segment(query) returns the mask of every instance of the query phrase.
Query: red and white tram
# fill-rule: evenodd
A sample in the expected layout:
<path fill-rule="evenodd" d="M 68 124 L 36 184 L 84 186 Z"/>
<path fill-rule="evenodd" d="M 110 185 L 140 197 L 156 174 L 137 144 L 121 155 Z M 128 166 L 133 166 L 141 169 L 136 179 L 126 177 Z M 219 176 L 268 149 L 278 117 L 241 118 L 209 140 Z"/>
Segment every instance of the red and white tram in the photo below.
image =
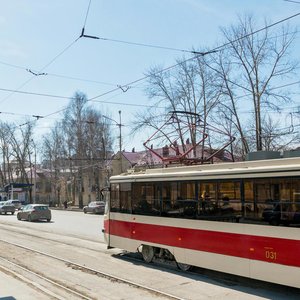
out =
<path fill-rule="evenodd" d="M 195 266 L 285 285 L 300 288 L 300 158 L 284 158 L 278 159 L 207 165 L 184 166 L 158 169 L 149 169 L 138 172 L 132 172 L 110 177 L 110 195 L 104 219 L 104 232 L 108 247 L 115 247 L 134 252 L 141 248 L 145 260 L 149 262 L 156 256 L 174 259 L 180 268 L 186 270 L 191 266 Z"/>

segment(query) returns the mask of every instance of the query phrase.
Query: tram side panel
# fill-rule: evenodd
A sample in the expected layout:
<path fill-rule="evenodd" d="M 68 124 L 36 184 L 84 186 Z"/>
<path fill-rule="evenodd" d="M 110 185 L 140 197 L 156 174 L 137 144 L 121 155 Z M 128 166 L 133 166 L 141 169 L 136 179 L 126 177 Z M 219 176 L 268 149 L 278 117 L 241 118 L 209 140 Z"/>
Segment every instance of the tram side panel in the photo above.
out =
<path fill-rule="evenodd" d="M 134 252 L 143 244 L 167 249 L 173 254 L 178 262 L 214 270 L 291 286 L 300 288 L 300 263 L 297 255 L 300 251 L 300 241 L 296 239 L 282 239 L 284 229 L 288 232 L 290 228 L 280 228 L 278 236 L 270 238 L 269 236 L 276 236 L 277 227 L 259 226 L 261 235 L 257 235 L 257 226 L 253 225 L 203 221 L 150 217 L 115 213 L 111 213 L 110 228 L 110 246 Z"/>
<path fill-rule="evenodd" d="M 249 277 L 249 260 L 246 253 L 240 254 L 244 251 L 240 244 L 245 242 L 240 235 L 236 240 L 224 238 L 225 233 L 213 231 L 210 228 L 211 222 L 192 221 L 188 220 L 150 217 L 144 216 L 135 216 L 115 213 L 111 213 L 112 220 L 110 220 L 110 246 L 120 248 L 129 251 L 135 252 L 140 245 L 147 245 L 167 249 L 172 253 L 178 262 L 235 274 Z M 204 226 L 205 230 L 197 228 L 202 223 L 209 224 Z M 186 223 L 193 224 L 192 228 L 188 228 Z M 236 251 L 242 257 L 236 257 Z"/>
<path fill-rule="evenodd" d="M 300 159 L 282 160 L 275 161 L 247 162 L 214 166 L 202 166 L 157 170 L 148 170 L 144 173 L 122 175 L 111 178 L 111 206 L 114 210 L 106 221 L 108 236 L 108 245 L 134 252 L 142 244 L 170 250 L 178 262 L 220 271 L 300 288 L 300 265 L 298 255 L 300 253 L 299 228 L 276 226 L 271 226 L 267 223 L 274 225 L 295 223 L 279 214 L 275 207 L 288 207 L 290 216 L 297 216 L 300 211 L 300 172 Z M 145 202 L 147 206 L 141 204 Z"/>
<path fill-rule="evenodd" d="M 123 249 L 128 251 L 135 252 L 140 245 L 139 241 L 135 237 L 135 217 L 132 215 L 111 212 L 109 222 L 109 232 L 108 236 L 109 242 L 109 247 L 113 247 Z"/>

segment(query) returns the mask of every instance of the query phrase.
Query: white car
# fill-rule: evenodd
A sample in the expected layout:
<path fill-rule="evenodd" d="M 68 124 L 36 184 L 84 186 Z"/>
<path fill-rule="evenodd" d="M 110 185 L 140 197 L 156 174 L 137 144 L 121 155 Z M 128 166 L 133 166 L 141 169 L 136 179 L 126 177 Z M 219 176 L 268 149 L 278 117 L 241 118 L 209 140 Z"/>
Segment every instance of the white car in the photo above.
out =
<path fill-rule="evenodd" d="M 6 201 L 6 204 L 9 205 L 13 205 L 15 208 L 17 210 L 21 208 L 22 204 L 19 200 L 10 199 Z"/>
<path fill-rule="evenodd" d="M 15 212 L 15 206 L 12 204 L 7 204 L 7 202 L 5 201 L 1 201 L 0 204 L 0 214 L 5 214 L 9 213 L 14 214 Z"/>

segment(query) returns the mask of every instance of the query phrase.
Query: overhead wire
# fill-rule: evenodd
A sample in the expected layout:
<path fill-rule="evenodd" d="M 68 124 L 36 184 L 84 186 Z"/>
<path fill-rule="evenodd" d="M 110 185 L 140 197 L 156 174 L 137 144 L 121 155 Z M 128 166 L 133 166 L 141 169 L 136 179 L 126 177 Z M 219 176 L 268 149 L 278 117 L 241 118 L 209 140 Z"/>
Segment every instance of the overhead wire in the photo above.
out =
<path fill-rule="evenodd" d="M 86 14 L 83 26 L 83 29 L 86 25 L 88 16 L 90 8 L 91 2 L 91 0 L 89 0 L 89 2 Z"/>
<path fill-rule="evenodd" d="M 291 16 L 274 23 L 266 26 L 256 31 L 250 33 L 235 40 L 224 44 L 212 50 L 207 52 L 187 51 L 180 49 L 176 49 L 177 50 L 198 54 L 196 56 L 188 59 L 177 64 L 171 66 L 159 71 L 161 73 L 173 68 L 177 66 L 181 63 L 186 62 L 199 56 L 203 56 L 214 52 L 242 39 L 266 29 L 279 24 L 286 21 L 299 15 L 300 13 Z M 0 63 L 9 66 L 21 69 L 28 71 L 34 75 L 49 75 L 53 76 L 73 79 L 93 82 L 110 85 L 115 85 L 107 83 L 94 81 L 72 77 L 69 77 L 61 75 L 46 73 L 40 73 L 55 61 L 59 57 L 69 49 L 73 44 L 79 40 L 83 36 L 80 36 L 74 41 L 65 48 L 48 63 L 38 72 L 33 71 L 30 69 L 12 64 L 7 63 L 0 61 Z M 133 81 L 126 85 L 117 85 L 117 88 L 89 99 L 91 101 L 97 98 L 105 96 L 107 93 L 111 93 L 115 91 L 120 87 L 124 92 L 123 88 L 127 88 L 129 84 L 134 84 L 140 81 L 142 81 L 149 77 L 148 75 L 137 80 Z M 2 103 L 13 94 L 17 92 L 35 77 L 31 77 L 31 78 L 22 84 L 21 86 L 14 90 L 11 90 L 11 94 L 4 98 L 0 103 Z M 87 20 L 91 3 L 91 0 L 90 0 L 88 6 L 84 22 L 83 28 L 85 27 Z M 163 48 L 171 50 L 175 50 L 174 48 L 166 47 L 162 47 L 158 46 L 159 48 Z M 105 39 L 108 40 L 117 41 L 119 40 Z M 141 44 L 139 45 L 146 46 L 146 44 Z M 138 45 L 140 43 L 131 43 Z M 152 47 L 157 47 L 153 45 L 149 45 Z M 120 42 L 125 42 L 124 40 Z"/>
<path fill-rule="evenodd" d="M 75 44 L 81 37 L 82 36 L 79 36 L 69 44 L 60 52 L 52 59 L 37 72 L 32 72 L 31 69 L 25 69 L 28 71 L 34 75 L 36 75 L 35 76 L 30 78 L 27 80 L 16 89 L 10 93 L 10 94 L 0 101 L 0 105 L 1 104 L 4 102 L 15 93 L 36 77 L 37 74 L 38 75 L 42 74 L 42 71 L 46 69 L 48 67 L 61 56 Z M 91 2 L 91 0 L 89 2 L 89 3 L 84 23 L 84 27 L 87 20 L 88 15 Z"/>
<path fill-rule="evenodd" d="M 63 75 L 51 73 L 47 73 L 47 75 L 54 77 L 63 78 L 72 80 L 76 80 L 78 81 L 94 83 L 99 84 L 111 86 L 118 86 L 118 84 L 106 82 L 94 80 L 82 78 L 70 76 Z"/>
<path fill-rule="evenodd" d="M 88 16 L 91 3 L 91 0 L 89 2 L 89 3 L 85 18 L 84 25 L 83 23 L 82 31 L 80 37 L 87 38 L 95 39 L 98 40 L 114 42 L 119 43 L 145 47 L 162 49 L 165 50 L 177 51 L 187 53 L 197 54 L 201 54 L 201 52 L 191 50 L 183 49 L 176 48 L 163 46 L 150 44 L 135 42 L 128 41 L 116 39 L 108 38 L 99 36 L 89 35 L 85 34 L 85 27 L 87 22 L 87 18 Z"/>
<path fill-rule="evenodd" d="M 0 91 L 3 91 L 12 92 L 30 95 L 47 97 L 54 98 L 71 100 L 77 98 L 67 96 L 63 96 L 50 94 L 38 93 L 36 92 L 20 91 L 10 89 L 0 88 Z M 147 107 L 149 108 L 154 106 L 141 104 L 129 103 L 116 102 L 101 100 L 102 101 L 92 100 L 87 100 L 90 101 L 100 103 L 116 104 L 121 105 L 130 106 L 143 107 Z M 156 105 L 155 107 L 157 107 Z M 162 106 L 161 108 L 163 108 Z"/>
<path fill-rule="evenodd" d="M 300 13 L 296 13 L 296 14 L 280 20 L 276 22 L 269 25 L 264 26 L 264 27 L 240 37 L 232 41 L 230 41 L 220 46 L 216 47 L 211 50 L 206 52 L 202 52 L 192 57 L 179 62 L 175 64 L 165 68 L 161 70 L 156 73 L 157 74 L 163 73 L 178 66 L 183 63 L 193 60 L 199 57 L 203 56 L 217 52 L 226 47 L 240 40 L 248 37 L 255 34 L 284 22 L 285 22 L 300 15 Z M 148 78 L 154 74 L 150 75 L 147 75 L 143 77 L 136 80 L 130 82 L 123 86 L 125 86 L 132 85 L 136 83 L 144 80 Z M 103 93 L 88 100 L 93 100 L 100 97 L 104 96 L 117 90 L 118 89 L 113 89 L 113 90 Z"/>
<path fill-rule="evenodd" d="M 199 51 L 198 51 L 182 49 L 177 48 L 167 47 L 156 45 L 143 43 L 133 42 L 122 40 L 103 37 L 99 36 L 95 36 L 85 35 L 84 32 L 85 28 L 83 27 L 82 33 L 81 37 L 90 38 L 98 40 L 115 42 L 120 43 L 132 45 L 139 46 L 154 48 L 169 50 L 177 51 L 181 52 L 194 54 L 199 55 L 207 54 Z M 277 25 L 288 20 L 298 16 L 300 13 L 297 13 L 297 14 L 290 16 L 275 23 L 265 26 L 265 27 L 253 32 L 249 33 L 249 34 L 236 39 L 214 49 L 215 52 L 229 45 L 254 34 L 256 34 L 262 31 Z"/>
<path fill-rule="evenodd" d="M 119 86 L 117 85 L 119 84 L 100 81 L 77 77 L 64 75 L 60 74 L 51 73 L 47 72 L 48 73 L 43 73 L 41 74 L 53 77 L 63 78 L 67 79 L 80 81 L 85 82 L 89 82 L 93 83 L 106 85 L 113 86 Z M 39 75 L 39 72 L 34 69 L 22 66 L 9 63 L 2 61 L 0 61 L 0 64 L 15 68 L 20 69 L 33 74 L 35 73 Z"/>
<path fill-rule="evenodd" d="M 300 4 L 300 2 L 299 1 L 291 0 L 284 0 L 282 1 L 289 2 L 299 4 Z"/>
<path fill-rule="evenodd" d="M 240 37 L 232 41 L 230 41 L 220 46 L 215 48 L 216 51 L 231 45 L 243 39 L 251 36 L 260 32 L 268 29 L 275 26 L 287 21 L 291 19 L 299 16 L 300 14 L 300 12 L 295 14 L 280 20 L 276 22 L 266 26 L 262 28 Z"/>
<path fill-rule="evenodd" d="M 165 50 L 181 52 L 186 53 L 195 54 L 199 54 L 201 55 L 202 53 L 197 51 L 184 49 L 169 47 L 151 44 L 142 43 L 136 42 L 127 41 L 123 40 L 109 38 L 98 36 L 93 36 L 83 35 L 83 37 L 90 38 L 92 37 L 94 39 L 99 40 L 112 42 L 125 44 L 137 46 L 152 48 L 155 48 Z"/>
<path fill-rule="evenodd" d="M 69 100 L 76 99 L 75 97 L 63 96 L 59 95 L 47 94 L 34 92 L 22 91 L 17 91 L 10 89 L 0 88 L 0 91 L 4 91 L 13 92 L 30 95 L 37 96 L 50 97 L 52 98 L 65 99 Z M 156 105 L 150 105 L 142 104 L 130 103 L 118 102 L 106 100 L 93 100 L 89 99 L 88 101 L 99 103 L 103 103 L 120 105 L 136 107 L 154 108 L 152 107 L 164 109 L 167 107 L 160 107 Z M 295 82 L 287 83 L 287 84 L 271 88 L 270 91 L 290 86 L 298 84 L 300 84 L 300 80 Z M 245 97 L 253 95 L 249 93 L 249 94 L 242 95 L 240 96 L 236 96 L 235 99 L 239 99 Z M 0 113 L 10 114 L 14 114 L 15 113 L 5 112 L 1 112 L 0 110 Z M 18 115 L 27 116 L 31 116 L 33 115 L 24 114 L 20 114 Z M 121 94 L 111 97 L 113 98 L 120 95 Z M 289 109 L 297 108 L 299 107 L 292 107 Z"/>
<path fill-rule="evenodd" d="M 44 66 L 39 70 L 39 74 L 40 73 L 44 70 L 69 49 L 79 40 L 79 37 L 77 38 L 69 44 L 60 52 Z M 32 76 L 22 84 L 16 89 L 10 93 L 10 94 L 0 101 L 0 105 L 1 104 L 4 102 L 15 93 L 22 88 L 36 77 L 37 76 Z"/>
<path fill-rule="evenodd" d="M 226 47 L 231 45 L 231 44 L 267 29 L 287 21 L 300 15 L 300 12 L 295 14 L 271 24 L 257 30 L 249 33 L 234 40 L 228 42 L 213 49 L 209 51 L 203 52 L 197 52 L 197 54 L 191 57 L 158 71 L 156 74 L 160 74 L 165 72 L 178 66 L 183 63 L 193 60 L 201 56 L 203 56 L 217 52 Z M 114 92 L 120 89 L 120 87 L 126 87 L 131 86 L 139 82 L 143 81 L 154 74 L 151 74 L 132 81 L 124 85 L 121 85 L 115 88 L 103 93 L 88 99 L 88 101 L 93 101 L 96 99 L 104 96 Z M 85 35 L 81 35 L 52 60 L 43 68 L 40 70 L 42 71 L 54 61 L 82 37 Z M 64 108 L 44 116 L 44 119 L 48 117 L 66 110 L 66 108 Z"/>
<path fill-rule="evenodd" d="M 24 70 L 35 75 L 44 75 L 61 78 L 65 78 L 67 79 L 80 81 L 87 82 L 96 83 L 105 85 L 116 86 L 120 86 L 120 84 L 104 82 L 102 81 L 93 80 L 84 78 L 77 77 L 64 75 L 60 74 L 50 73 L 49 72 L 40 74 L 39 71 L 35 70 L 35 69 L 22 66 L 2 61 L 0 61 L 0 65 L 1 64 L 11 67 Z M 299 30 L 295 30 L 295 31 L 287 33 L 288 34 L 295 34 L 299 33 Z M 285 35 L 278 35 L 269 38 L 276 38 L 284 36 Z"/>

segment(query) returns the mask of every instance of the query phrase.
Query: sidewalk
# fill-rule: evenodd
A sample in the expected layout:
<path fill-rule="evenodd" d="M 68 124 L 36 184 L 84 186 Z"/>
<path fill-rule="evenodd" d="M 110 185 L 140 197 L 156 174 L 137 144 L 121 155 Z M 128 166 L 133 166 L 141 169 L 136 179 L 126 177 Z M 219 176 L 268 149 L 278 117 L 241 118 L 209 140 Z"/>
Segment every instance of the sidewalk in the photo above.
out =
<path fill-rule="evenodd" d="M 73 211 L 77 211 L 81 212 L 84 210 L 82 209 L 81 209 L 77 206 L 69 206 L 65 209 L 64 207 L 49 207 L 51 211 L 52 210 L 62 210 Z"/>

